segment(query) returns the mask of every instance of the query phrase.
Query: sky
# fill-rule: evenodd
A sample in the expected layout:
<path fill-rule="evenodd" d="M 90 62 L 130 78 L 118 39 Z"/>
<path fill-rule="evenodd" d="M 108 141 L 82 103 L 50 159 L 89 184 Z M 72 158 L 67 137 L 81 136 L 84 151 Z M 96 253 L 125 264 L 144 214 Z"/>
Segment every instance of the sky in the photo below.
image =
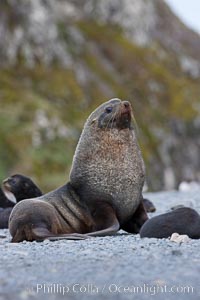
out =
<path fill-rule="evenodd" d="M 170 6 L 176 14 L 177 15 L 181 18 L 183 22 L 191 28 L 196 31 L 200 34 L 200 0 L 165 0 Z"/>

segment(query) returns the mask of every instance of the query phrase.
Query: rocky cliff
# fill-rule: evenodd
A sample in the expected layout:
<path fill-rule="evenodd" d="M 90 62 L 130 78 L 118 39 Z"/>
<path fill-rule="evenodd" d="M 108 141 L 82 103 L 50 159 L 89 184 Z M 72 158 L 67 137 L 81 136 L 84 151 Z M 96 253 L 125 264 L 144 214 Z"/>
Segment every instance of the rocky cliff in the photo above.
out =
<path fill-rule="evenodd" d="M 146 163 L 147 173 L 147 183 L 150 189 L 170 189 L 176 187 L 183 180 L 200 180 L 200 36 L 186 27 L 173 13 L 163 0 L 57 0 L 1 0 L 0 5 L 0 175 L 0 179 L 14 172 L 21 172 L 37 178 L 43 189 L 47 191 L 65 182 L 69 171 L 75 146 L 85 119 L 95 106 L 111 97 L 119 97 L 130 100 L 133 104 L 134 112 L 140 130 L 138 135 Z"/>

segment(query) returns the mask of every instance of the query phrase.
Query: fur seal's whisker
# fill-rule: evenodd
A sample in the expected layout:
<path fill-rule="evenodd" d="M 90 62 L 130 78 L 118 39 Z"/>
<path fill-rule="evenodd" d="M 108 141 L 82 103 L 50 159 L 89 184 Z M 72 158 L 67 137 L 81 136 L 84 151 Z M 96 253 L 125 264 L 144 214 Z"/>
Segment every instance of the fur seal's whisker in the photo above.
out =
<path fill-rule="evenodd" d="M 115 119 L 116 113 L 115 113 L 113 117 L 112 114 L 106 126 L 105 130 L 107 130 L 110 123 L 111 121 L 111 124 L 108 136 L 107 135 L 107 139 L 108 143 L 111 143 L 110 138 L 111 134 L 111 130 L 113 127 L 112 128 L 113 124 L 113 120 Z"/>
<path fill-rule="evenodd" d="M 107 130 L 109 125 L 110 125 L 110 123 L 112 119 L 112 114 L 109 120 L 108 119 L 107 125 L 105 129 Z"/>
<path fill-rule="evenodd" d="M 111 129 L 113 129 L 113 125 L 116 118 L 117 113 L 116 112 L 113 116 L 111 127 Z"/>
<path fill-rule="evenodd" d="M 135 132 L 137 137 L 139 137 L 139 128 L 137 122 L 135 118 L 132 109 L 131 111 L 131 117 L 133 121 Z"/>

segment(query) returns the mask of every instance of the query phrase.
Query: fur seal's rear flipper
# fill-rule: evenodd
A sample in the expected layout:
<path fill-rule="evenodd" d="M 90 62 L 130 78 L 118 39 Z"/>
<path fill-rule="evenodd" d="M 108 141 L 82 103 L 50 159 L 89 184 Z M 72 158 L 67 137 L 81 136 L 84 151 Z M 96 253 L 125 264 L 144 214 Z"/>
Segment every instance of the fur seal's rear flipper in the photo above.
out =
<path fill-rule="evenodd" d="M 46 229 L 42 228 L 33 229 L 34 233 L 39 237 L 44 239 L 48 239 L 52 241 L 60 240 L 61 239 L 65 239 L 80 240 L 89 238 L 94 237 L 112 235 L 116 233 L 119 230 L 120 226 L 119 222 L 116 216 L 116 214 L 114 210 L 109 204 L 99 202 L 101 204 L 97 204 L 98 209 L 93 212 L 95 221 L 95 227 L 94 229 L 95 231 L 83 234 L 76 233 L 66 234 L 54 235 Z"/>
<path fill-rule="evenodd" d="M 53 241 L 56 240 L 64 239 L 75 240 L 80 240 L 88 238 L 82 234 L 75 233 L 69 234 L 58 234 L 60 235 L 53 234 L 47 229 L 46 228 L 38 227 L 39 228 L 34 228 L 32 231 L 35 235 L 37 241 L 41 240 L 42 241 L 46 239 Z"/>
<path fill-rule="evenodd" d="M 48 229 L 44 228 L 36 228 L 32 229 L 36 239 L 39 240 L 50 239 L 48 240 L 54 241 L 63 239 L 76 240 L 81 240 L 97 236 L 102 236 L 113 235 L 119 230 L 120 226 L 119 222 L 116 216 L 116 214 L 114 210 L 109 204 L 99 202 L 101 203 L 97 205 L 98 209 L 93 211 L 93 216 L 95 220 L 95 224 L 94 229 L 95 231 L 83 234 L 76 233 L 66 234 L 53 235 Z"/>
<path fill-rule="evenodd" d="M 50 241 L 54 241 L 63 239 L 72 240 L 82 240 L 93 237 L 98 237 L 112 235 L 116 233 L 119 230 L 120 226 L 118 221 L 116 221 L 116 223 L 109 227 L 98 231 L 92 232 L 85 234 L 71 233 L 73 234 L 64 234 L 52 236 L 52 235 L 48 237 L 45 237 L 45 239 L 49 239 Z"/>
<path fill-rule="evenodd" d="M 122 224 L 121 228 L 126 231 L 130 233 L 139 233 L 140 229 L 144 223 L 148 220 L 148 217 L 146 211 L 142 202 L 141 202 L 138 207 L 137 209 L 129 221 L 125 222 L 127 223 Z"/>
<path fill-rule="evenodd" d="M 81 240 L 89 238 L 90 237 L 85 236 L 82 234 L 75 234 L 77 233 L 71 234 L 57 234 L 59 235 L 54 234 L 47 229 L 48 228 L 40 227 L 35 227 L 37 228 L 32 228 L 31 233 L 31 238 L 39 242 L 46 240 L 54 241 L 63 239 L 74 240 Z M 22 238 L 21 232 L 19 232 L 17 231 L 15 236 L 12 238 L 11 242 L 14 243 L 21 242 Z"/>

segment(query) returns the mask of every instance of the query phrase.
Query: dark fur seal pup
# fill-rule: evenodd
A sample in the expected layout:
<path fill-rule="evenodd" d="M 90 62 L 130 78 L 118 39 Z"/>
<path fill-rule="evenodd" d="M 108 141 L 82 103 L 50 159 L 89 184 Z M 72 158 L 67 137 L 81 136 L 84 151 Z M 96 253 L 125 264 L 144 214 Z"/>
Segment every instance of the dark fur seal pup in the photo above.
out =
<path fill-rule="evenodd" d="M 3 208 L 12 207 L 18 202 L 24 199 L 32 198 L 34 197 L 38 197 L 42 195 L 41 191 L 31 179 L 23 175 L 19 174 L 15 174 L 4 180 L 2 186 L 2 191 L 0 188 L 0 207 Z"/>
<path fill-rule="evenodd" d="M 191 238 L 196 239 L 200 239 L 200 215 L 193 209 L 187 207 L 183 207 L 175 210 L 152 218 L 147 221 L 142 227 L 140 231 L 140 235 L 143 239 L 144 237 L 153 238 L 167 238 L 171 236 L 175 232 L 181 235 L 187 235 Z"/>
<path fill-rule="evenodd" d="M 5 202 L 3 201 L 0 202 L 0 207 L 11 207 L 15 205 L 15 203 L 16 203 L 24 199 L 30 199 L 28 198 L 38 197 L 42 195 L 42 193 L 38 186 L 33 182 L 30 178 L 20 174 L 16 174 L 11 176 L 4 180 L 2 186 L 3 192 L 6 197 L 9 200 Z"/>
<path fill-rule="evenodd" d="M 79 239 L 94 236 L 113 234 L 121 228 L 132 233 L 138 233 L 142 225 L 148 218 L 142 202 L 142 191 L 145 175 L 145 170 L 141 152 L 138 145 L 135 132 L 131 122 L 132 116 L 132 109 L 129 101 L 122 101 L 118 99 L 113 99 L 98 107 L 89 117 L 86 122 L 75 152 L 72 166 L 70 174 L 70 182 L 62 187 L 37 199 L 22 201 L 14 207 L 10 218 L 9 227 L 13 242 L 19 242 L 25 240 L 31 241 L 36 240 L 68 238 Z"/>
<path fill-rule="evenodd" d="M 0 207 L 3 208 L 0 212 L 0 229 L 4 228 L 8 228 L 8 222 L 10 214 L 14 205 L 18 202 L 24 199 L 36 197 L 43 195 L 41 191 L 31 179 L 23 175 L 19 174 L 15 174 L 8 178 L 3 181 L 2 187 L 3 191 L 1 189 L 0 192 Z"/>

